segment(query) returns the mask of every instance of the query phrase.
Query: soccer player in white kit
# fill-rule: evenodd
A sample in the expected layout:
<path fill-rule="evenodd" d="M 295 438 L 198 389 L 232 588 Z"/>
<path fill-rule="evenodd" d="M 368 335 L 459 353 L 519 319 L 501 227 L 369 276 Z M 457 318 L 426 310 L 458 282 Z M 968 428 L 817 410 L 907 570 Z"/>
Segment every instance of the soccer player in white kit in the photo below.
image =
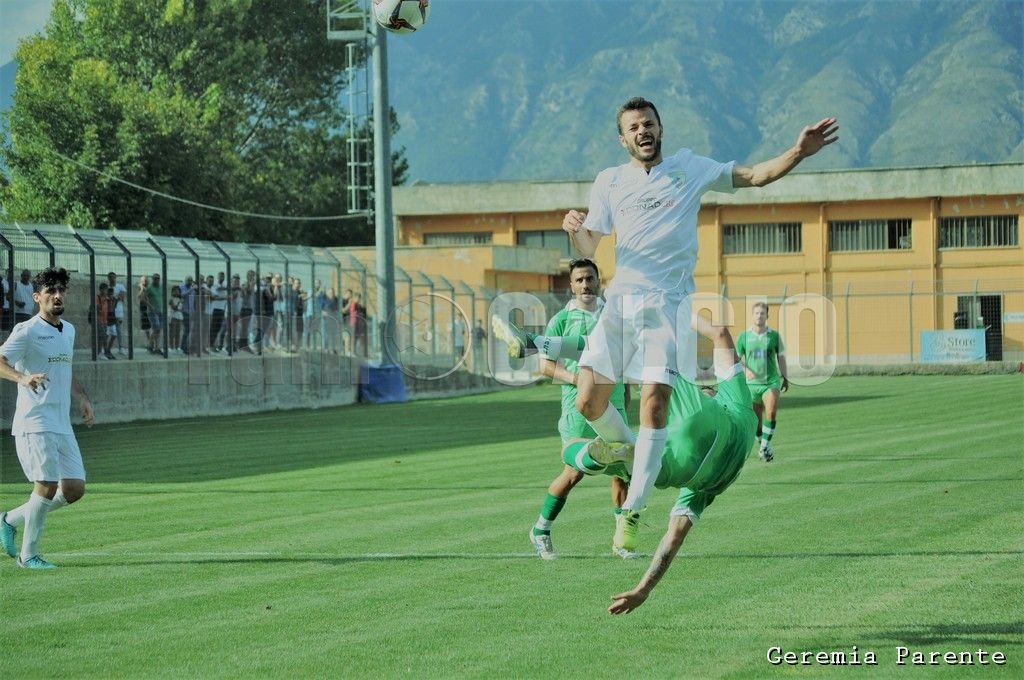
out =
<path fill-rule="evenodd" d="M 775 158 L 750 166 L 719 162 L 697 155 L 685 148 L 664 159 L 661 151 L 663 131 L 658 111 L 650 101 L 637 97 L 626 102 L 618 112 L 619 141 L 631 157 L 628 163 L 601 171 L 593 184 L 587 213 L 570 210 L 562 223 L 581 256 L 592 258 L 602 237 L 615 232 L 616 272 L 606 292 L 606 306 L 579 362 L 577 408 L 600 437 L 609 442 L 633 442 L 633 435 L 608 398 L 616 382 L 641 383 L 640 426 L 636 439 L 632 481 L 612 545 L 621 549 L 634 550 L 640 515 L 660 467 L 666 436 L 666 407 L 677 377 L 692 379 L 696 369 L 696 340 L 690 328 L 690 296 L 694 291 L 693 272 L 697 257 L 696 225 L 701 196 L 708 191 L 730 192 L 740 187 L 765 186 L 783 177 L 802 160 L 837 140 L 838 124 L 830 117 L 802 129 L 796 144 Z"/>
<path fill-rule="evenodd" d="M 38 313 L 27 321 L 17 324 L 0 349 L 0 377 L 18 383 L 18 394 L 12 429 L 19 461 L 33 489 L 27 502 L 0 515 L 0 542 L 8 556 L 16 558 L 18 566 L 31 569 L 52 569 L 56 566 L 40 557 L 38 547 L 48 513 L 81 499 L 85 491 L 85 472 L 80 451 L 72 429 L 70 414 L 72 396 L 76 397 L 85 425 L 90 426 L 95 422 L 92 406 L 86 394 L 71 378 L 75 336 L 75 327 L 60 318 L 64 312 L 64 298 L 70 278 L 66 269 L 50 267 L 38 273 L 33 280 L 33 298 L 39 307 Z M 18 527 L 22 528 L 21 554 L 17 552 L 15 540 Z"/>

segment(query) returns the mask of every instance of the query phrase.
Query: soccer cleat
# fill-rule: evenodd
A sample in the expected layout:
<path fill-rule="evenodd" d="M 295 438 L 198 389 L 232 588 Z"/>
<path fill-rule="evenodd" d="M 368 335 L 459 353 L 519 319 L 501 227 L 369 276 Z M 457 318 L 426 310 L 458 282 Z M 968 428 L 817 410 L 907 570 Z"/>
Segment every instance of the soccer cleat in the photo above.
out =
<path fill-rule="evenodd" d="M 17 557 L 17 552 L 15 544 L 16 528 L 7 522 L 7 514 L 5 511 L 0 517 L 0 541 L 4 550 L 8 556 L 13 558 Z"/>
<path fill-rule="evenodd" d="M 545 560 L 552 560 L 557 559 L 557 555 L 554 550 L 550 534 L 536 534 L 531 530 L 529 533 L 529 537 L 535 551 L 538 556 Z"/>
<path fill-rule="evenodd" d="M 613 552 L 621 556 L 620 551 L 629 552 L 633 552 L 636 550 L 639 525 L 640 513 L 630 510 L 623 510 L 616 518 L 616 528 L 613 540 Z"/>
<path fill-rule="evenodd" d="M 772 461 L 774 456 L 771 447 L 766 443 L 762 443 L 759 449 L 758 455 L 761 460 L 767 463 Z"/>
<path fill-rule="evenodd" d="M 617 463 L 631 463 L 634 456 L 634 445 L 630 443 L 606 442 L 598 437 L 587 444 L 587 453 L 594 461 L 602 465 L 611 465 Z"/>
<path fill-rule="evenodd" d="M 55 564 L 48 562 L 37 555 L 25 560 L 18 558 L 17 561 L 17 566 L 23 568 L 39 570 L 50 570 L 58 568 Z"/>
<path fill-rule="evenodd" d="M 535 345 L 527 333 L 510 322 L 503 319 L 497 315 L 493 315 L 491 320 L 494 335 L 506 344 L 509 357 L 513 359 L 524 358 L 528 349 L 536 349 Z"/>
<path fill-rule="evenodd" d="M 612 552 L 614 555 L 623 559 L 635 559 L 638 557 L 638 553 L 633 550 L 629 550 L 619 547 L 613 545 Z"/>

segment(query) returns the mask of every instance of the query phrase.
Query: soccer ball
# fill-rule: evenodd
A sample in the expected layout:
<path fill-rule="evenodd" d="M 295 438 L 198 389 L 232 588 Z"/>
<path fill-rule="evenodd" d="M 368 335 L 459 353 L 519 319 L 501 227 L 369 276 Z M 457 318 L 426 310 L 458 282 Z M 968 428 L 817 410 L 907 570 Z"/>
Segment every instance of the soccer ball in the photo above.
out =
<path fill-rule="evenodd" d="M 373 0 L 373 15 L 376 22 L 385 29 L 397 33 L 411 33 L 417 31 L 427 21 L 429 13 L 429 0 Z"/>

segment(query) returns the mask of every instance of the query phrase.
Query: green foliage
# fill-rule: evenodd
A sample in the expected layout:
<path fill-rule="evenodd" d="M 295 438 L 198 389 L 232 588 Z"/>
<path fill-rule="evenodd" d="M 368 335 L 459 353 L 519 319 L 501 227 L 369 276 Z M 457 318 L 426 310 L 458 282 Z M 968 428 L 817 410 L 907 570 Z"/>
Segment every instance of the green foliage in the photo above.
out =
<path fill-rule="evenodd" d="M 1020 376 L 841 377 L 812 388 L 795 386 L 783 396 L 773 464 L 751 459 L 737 482 L 705 513 L 650 601 L 625 619 L 605 614 L 611 595 L 636 583 L 649 561 L 621 561 L 609 555 L 612 526 L 606 479 L 589 477 L 578 485 L 555 525 L 554 539 L 563 559 L 545 563 L 532 555 L 525 536 L 558 469 L 557 389 L 544 386 L 448 400 L 103 426 L 78 432 L 89 474 L 89 491 L 81 503 L 49 516 L 42 553 L 61 566 L 50 574 L 28 573 L 0 556 L 0 636 L 7 664 L 20 678 L 44 678 L 55 668 L 72 668 L 76 677 L 329 678 L 712 678 L 837 677 L 903 678 L 932 670 L 895 665 L 896 645 L 922 651 L 1000 651 L 1010 664 L 971 669 L 980 676 L 1020 677 L 1024 650 L 1020 618 L 1023 520 Z M 766 650 L 853 652 L 877 653 L 879 666 L 771 666 Z M 11 445 L 0 449 L 0 509 L 21 503 L 28 491 Z M 673 493 L 655 490 L 641 535 L 641 549 L 649 553 L 662 533 Z"/>
<path fill-rule="evenodd" d="M 247 213 L 293 216 L 342 215 L 346 212 L 347 127 L 339 96 L 345 86 L 345 47 L 325 39 L 323 0 L 219 2 L 120 0 L 56 0 L 44 36 L 24 42 L 17 53 L 19 67 L 9 123 L 12 145 L 2 151 L 12 178 L 3 198 L 8 218 L 21 221 L 64 222 L 81 227 L 136 229 L 211 239 L 342 244 L 350 241 L 366 243 L 366 233 L 346 234 L 348 220 L 332 222 L 272 221 L 198 207 L 200 203 Z M 113 178 L 188 200 L 187 204 L 134 188 Z M 395 181 L 401 181 L 404 162 L 399 154 Z"/>

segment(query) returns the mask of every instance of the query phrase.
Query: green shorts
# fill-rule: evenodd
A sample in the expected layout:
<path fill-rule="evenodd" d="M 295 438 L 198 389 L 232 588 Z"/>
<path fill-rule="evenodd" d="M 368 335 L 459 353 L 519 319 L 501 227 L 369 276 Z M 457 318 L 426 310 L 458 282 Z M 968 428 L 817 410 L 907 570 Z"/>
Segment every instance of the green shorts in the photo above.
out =
<path fill-rule="evenodd" d="M 748 384 L 752 399 L 753 404 L 763 404 L 762 395 L 770 390 L 781 391 L 781 381 L 774 381 L 774 382 L 763 384 Z"/>
<path fill-rule="evenodd" d="M 587 421 L 575 408 L 564 410 L 558 422 L 558 430 L 564 446 L 570 440 L 579 438 L 588 439 L 592 439 L 598 436 L 591 427 Z M 624 421 L 628 423 L 626 412 L 622 409 L 617 409 L 622 416 Z"/>

